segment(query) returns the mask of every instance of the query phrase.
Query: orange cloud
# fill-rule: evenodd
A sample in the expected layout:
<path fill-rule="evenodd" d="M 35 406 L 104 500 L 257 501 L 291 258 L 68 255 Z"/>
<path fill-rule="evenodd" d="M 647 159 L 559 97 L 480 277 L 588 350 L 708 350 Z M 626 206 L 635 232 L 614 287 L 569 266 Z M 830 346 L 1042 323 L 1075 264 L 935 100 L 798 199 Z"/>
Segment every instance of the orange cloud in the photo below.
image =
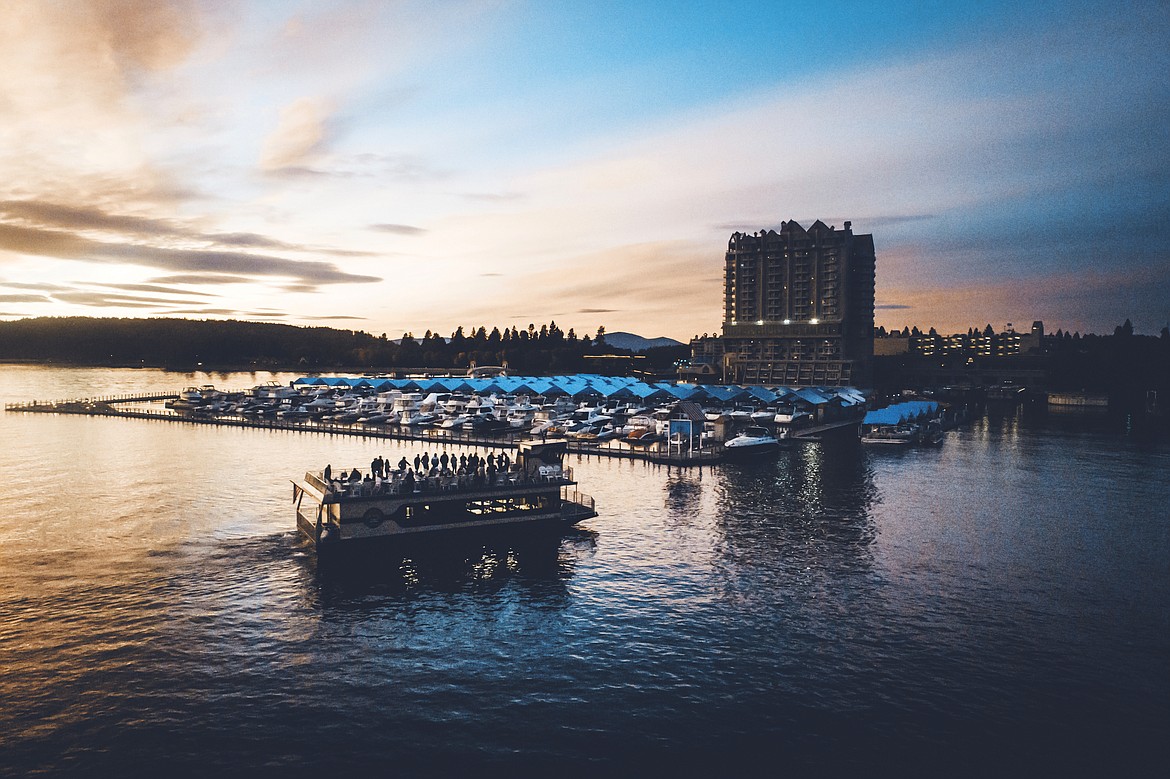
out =
<path fill-rule="evenodd" d="M 324 149 L 328 138 L 327 122 L 332 110 L 326 101 L 308 98 L 300 98 L 282 109 L 277 128 L 265 139 L 260 156 L 260 167 L 267 171 L 308 166 L 316 160 Z"/>

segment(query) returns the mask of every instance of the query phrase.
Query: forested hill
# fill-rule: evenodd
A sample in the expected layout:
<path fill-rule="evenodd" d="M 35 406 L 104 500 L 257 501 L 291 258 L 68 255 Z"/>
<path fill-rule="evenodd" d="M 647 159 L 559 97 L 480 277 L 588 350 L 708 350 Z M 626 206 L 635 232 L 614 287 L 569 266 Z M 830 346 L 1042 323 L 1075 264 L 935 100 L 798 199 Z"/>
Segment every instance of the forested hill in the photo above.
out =
<path fill-rule="evenodd" d="M 585 369 L 585 355 L 615 351 L 600 337 L 578 337 L 571 328 L 566 334 L 554 323 L 525 329 L 480 327 L 465 335 L 462 327 L 447 337 L 428 331 L 421 339 L 407 333 L 398 341 L 360 331 L 240 321 L 200 321 L 181 319 L 122 319 L 73 317 L 65 318 L 34 318 L 0 323 L 0 361 L 47 361 L 89 365 L 120 366 L 192 367 L 200 364 L 213 368 L 276 367 L 292 369 L 371 368 L 467 367 L 473 361 L 480 365 L 499 365 L 505 362 L 516 372 L 573 372 Z M 665 353 L 657 357 L 667 363 L 678 356 Z"/>

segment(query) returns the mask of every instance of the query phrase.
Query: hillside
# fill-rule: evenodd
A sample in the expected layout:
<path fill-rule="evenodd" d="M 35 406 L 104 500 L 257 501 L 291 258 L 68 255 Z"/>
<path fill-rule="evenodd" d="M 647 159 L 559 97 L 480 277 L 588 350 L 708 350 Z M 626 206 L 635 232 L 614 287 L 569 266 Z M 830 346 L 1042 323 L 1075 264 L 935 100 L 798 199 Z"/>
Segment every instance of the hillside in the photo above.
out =
<path fill-rule="evenodd" d="M 667 337 L 661 337 L 650 339 L 635 334 L 620 332 L 606 332 L 605 337 L 606 344 L 616 349 L 625 349 L 634 352 L 640 352 L 655 348 L 677 346 L 685 346 L 680 341 Z"/>

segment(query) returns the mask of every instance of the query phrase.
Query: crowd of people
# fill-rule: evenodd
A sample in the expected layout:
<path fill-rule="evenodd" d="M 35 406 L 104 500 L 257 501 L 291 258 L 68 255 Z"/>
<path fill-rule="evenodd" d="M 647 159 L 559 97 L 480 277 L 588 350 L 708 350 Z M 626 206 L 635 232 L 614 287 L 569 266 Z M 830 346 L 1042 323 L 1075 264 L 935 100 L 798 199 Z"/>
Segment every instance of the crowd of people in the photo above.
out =
<path fill-rule="evenodd" d="M 480 488 L 508 483 L 520 483 L 528 480 L 529 475 L 510 459 L 506 452 L 491 452 L 484 457 L 475 452 L 456 455 L 443 452 L 433 456 L 426 452 L 414 455 L 413 462 L 404 456 L 394 465 L 386 458 L 378 456 L 371 462 L 369 471 L 364 474 L 357 468 L 334 475 L 331 464 L 326 466 L 323 473 L 324 482 L 335 497 L 371 496 L 459 489 Z"/>

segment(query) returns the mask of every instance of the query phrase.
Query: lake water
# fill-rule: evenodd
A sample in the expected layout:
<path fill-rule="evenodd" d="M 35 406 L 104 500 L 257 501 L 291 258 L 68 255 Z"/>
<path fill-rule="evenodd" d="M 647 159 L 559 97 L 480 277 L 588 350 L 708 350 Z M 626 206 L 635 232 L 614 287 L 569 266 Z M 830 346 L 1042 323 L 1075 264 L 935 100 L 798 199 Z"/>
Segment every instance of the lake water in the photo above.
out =
<path fill-rule="evenodd" d="M 374 439 L 105 418 L 2 413 L 0 444 L 0 773 L 11 775 L 314 774 L 348 769 L 402 774 L 643 772 L 717 776 L 736 771 L 853 776 L 1161 774 L 1170 719 L 1170 445 L 1131 420 L 1011 409 L 951 431 L 940 449 L 874 452 L 846 439 L 806 445 L 763 463 L 681 470 L 599 458 L 570 458 L 583 491 L 596 497 L 599 515 L 556 544 L 449 550 L 369 569 L 322 571 L 296 537 L 290 479 L 325 464 L 366 466 L 379 453 L 393 461 L 418 447 Z M 162 390 L 204 383 L 235 389 L 295 375 L 166 373 L 161 371 L 0 366 L 0 399 L 6 402 Z"/>

